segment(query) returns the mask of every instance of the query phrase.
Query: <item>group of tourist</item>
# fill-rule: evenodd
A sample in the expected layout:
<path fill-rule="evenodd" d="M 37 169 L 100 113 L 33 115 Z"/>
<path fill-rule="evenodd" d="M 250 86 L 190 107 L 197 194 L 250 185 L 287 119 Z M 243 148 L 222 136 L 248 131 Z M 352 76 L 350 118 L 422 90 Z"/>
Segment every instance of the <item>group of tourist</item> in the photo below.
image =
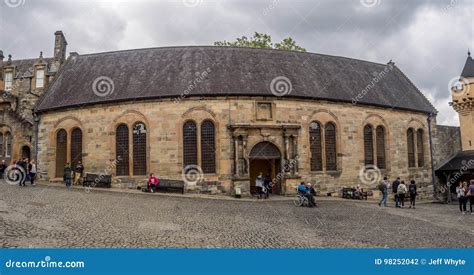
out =
<path fill-rule="evenodd" d="M 84 167 L 81 161 L 78 161 L 76 166 L 73 171 L 73 169 L 69 163 L 66 164 L 63 173 L 63 180 L 68 191 L 69 190 L 70 190 L 72 184 L 77 185 L 81 183 L 81 180 L 83 176 L 84 171 Z"/>
<path fill-rule="evenodd" d="M 263 197 L 264 199 L 268 199 L 270 194 L 272 190 L 272 183 L 271 179 L 269 175 L 263 176 L 263 174 L 264 173 L 260 172 L 256 179 L 256 187 L 257 191 L 258 199 L 261 199 Z"/>
<path fill-rule="evenodd" d="M 400 181 L 400 177 L 397 177 L 395 181 L 394 180 L 391 186 L 392 192 L 394 194 L 395 206 L 397 208 L 401 208 L 405 207 L 405 198 L 409 195 L 410 203 L 409 208 L 415 208 L 415 204 L 417 195 L 417 186 L 415 180 L 411 180 L 408 186 L 404 181 Z M 382 197 L 378 204 L 380 206 L 388 207 L 387 206 L 388 192 L 390 185 L 387 177 L 384 177 L 383 181 L 379 184 L 378 189 L 382 192 Z"/>
<path fill-rule="evenodd" d="M 11 169 L 9 169 L 9 173 L 6 175 L 4 175 L 8 167 L 5 160 L 2 160 L 0 164 L 0 172 L 1 178 L 5 177 L 13 181 L 18 181 L 20 186 L 26 186 L 26 182 L 30 182 L 33 187 L 35 184 L 35 180 L 37 171 L 36 168 L 36 164 L 34 160 L 30 161 L 27 157 L 19 160 L 13 160 L 11 164 Z"/>
<path fill-rule="evenodd" d="M 468 213 L 467 212 L 467 203 L 469 200 L 470 212 L 472 216 L 473 212 L 474 196 L 474 179 L 472 179 L 471 181 L 470 179 L 470 184 L 468 185 L 467 181 L 460 182 L 458 186 L 456 188 L 456 193 L 459 204 L 459 208 L 462 214 Z"/>

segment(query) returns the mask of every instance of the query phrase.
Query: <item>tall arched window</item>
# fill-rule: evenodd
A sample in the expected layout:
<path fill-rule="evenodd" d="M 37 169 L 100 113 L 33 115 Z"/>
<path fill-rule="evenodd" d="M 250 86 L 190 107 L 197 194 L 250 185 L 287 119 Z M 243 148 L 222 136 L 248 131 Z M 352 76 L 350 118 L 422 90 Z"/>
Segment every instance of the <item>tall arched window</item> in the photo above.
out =
<path fill-rule="evenodd" d="M 326 170 L 330 171 L 334 171 L 337 170 L 337 163 L 336 136 L 336 128 L 334 124 L 329 122 L 325 126 L 325 143 L 326 165 Z"/>
<path fill-rule="evenodd" d="M 309 139 L 310 147 L 310 151 L 311 155 L 310 164 L 311 171 L 322 171 L 322 147 L 321 128 L 320 124 L 317 122 L 312 122 L 310 125 L 309 129 L 309 133 L 310 141 Z"/>
<path fill-rule="evenodd" d="M 82 163 L 82 133 L 81 129 L 77 128 L 74 128 L 71 133 L 71 145 L 70 147 L 71 163 L 74 170 L 77 165 L 80 160 Z"/>
<path fill-rule="evenodd" d="M 120 124 L 116 130 L 116 176 L 129 176 L 129 131 L 128 126 L 124 124 Z"/>
<path fill-rule="evenodd" d="M 410 127 L 407 131 L 407 142 L 408 160 L 408 166 L 410 167 L 414 167 L 416 166 L 415 161 L 415 150 L 414 145 L 415 147 L 414 138 L 414 130 L 411 128 Z"/>
<path fill-rule="evenodd" d="M 67 134 L 66 130 L 62 129 L 61 129 L 57 132 L 56 137 L 56 177 L 62 177 L 64 173 L 64 169 L 67 162 Z"/>
<path fill-rule="evenodd" d="M 9 132 L 8 131 L 5 135 L 5 144 L 6 142 L 5 151 L 5 157 L 11 157 L 12 153 L 12 146 L 13 138 L 11 133 Z"/>
<path fill-rule="evenodd" d="M 424 165 L 424 156 L 423 137 L 423 131 L 422 129 L 418 129 L 417 132 L 417 149 L 418 163 L 418 167 L 423 167 Z"/>
<path fill-rule="evenodd" d="M 384 169 L 386 168 L 385 147 L 385 137 L 384 128 L 381 126 L 377 126 L 376 129 L 376 149 L 377 155 L 376 159 L 377 167 L 380 169 Z"/>
<path fill-rule="evenodd" d="M 374 163 L 374 159 L 373 140 L 373 129 L 371 125 L 366 125 L 364 128 L 364 161 L 365 165 L 373 165 Z"/>
<path fill-rule="evenodd" d="M 213 122 L 209 120 L 205 120 L 201 125 L 201 167 L 204 173 L 216 173 L 215 148 L 215 128 Z"/>
<path fill-rule="evenodd" d="M 198 159 L 197 152 L 198 154 L 197 143 L 197 133 L 196 124 L 192 121 L 187 121 L 183 126 L 183 167 L 186 167 L 188 165 L 198 165 Z"/>
<path fill-rule="evenodd" d="M 147 161 L 147 156 L 146 151 L 147 145 L 147 132 L 145 124 L 141 122 L 137 122 L 133 127 L 133 175 L 146 175 Z"/>
<path fill-rule="evenodd" d="M 3 157 L 4 155 L 4 145 L 5 147 L 4 141 L 4 137 L 3 133 L 0 133 L 0 157 Z"/>

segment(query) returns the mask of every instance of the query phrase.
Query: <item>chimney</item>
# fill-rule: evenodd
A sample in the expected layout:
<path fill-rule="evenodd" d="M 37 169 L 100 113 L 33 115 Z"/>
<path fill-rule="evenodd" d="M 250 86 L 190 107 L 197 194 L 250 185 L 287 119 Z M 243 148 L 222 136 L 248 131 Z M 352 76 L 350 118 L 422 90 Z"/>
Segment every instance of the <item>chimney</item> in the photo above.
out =
<path fill-rule="evenodd" d="M 60 64 L 64 62 L 66 56 L 66 52 L 67 42 L 64 35 L 62 31 L 56 31 L 55 33 L 55 37 L 54 56 L 54 60 Z"/>

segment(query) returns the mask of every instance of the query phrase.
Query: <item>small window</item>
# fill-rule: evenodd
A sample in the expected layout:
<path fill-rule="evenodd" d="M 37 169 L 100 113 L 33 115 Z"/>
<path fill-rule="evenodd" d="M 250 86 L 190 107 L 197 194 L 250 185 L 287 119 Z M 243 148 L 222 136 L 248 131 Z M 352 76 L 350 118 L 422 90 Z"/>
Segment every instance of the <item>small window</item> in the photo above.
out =
<path fill-rule="evenodd" d="M 325 142 L 326 164 L 326 169 L 329 171 L 333 171 L 337 170 L 337 158 L 336 137 L 336 128 L 334 124 L 332 123 L 327 123 L 325 126 Z"/>
<path fill-rule="evenodd" d="M 310 161 L 310 167 L 311 171 L 321 171 L 323 170 L 322 159 L 322 146 L 321 127 L 319 123 L 317 122 L 311 122 L 309 129 L 309 133 L 310 153 L 311 156 Z"/>
<path fill-rule="evenodd" d="M 13 73 L 11 72 L 7 72 L 9 73 L 5 73 L 5 91 L 10 91 L 12 90 L 13 82 Z"/>
<path fill-rule="evenodd" d="M 43 88 L 44 86 L 44 70 L 42 69 L 38 69 L 36 72 L 36 88 Z"/>
<path fill-rule="evenodd" d="M 187 121 L 183 126 L 183 167 L 190 165 L 198 165 L 198 158 L 197 153 L 198 155 L 197 142 L 197 129 L 196 124 L 192 121 Z"/>

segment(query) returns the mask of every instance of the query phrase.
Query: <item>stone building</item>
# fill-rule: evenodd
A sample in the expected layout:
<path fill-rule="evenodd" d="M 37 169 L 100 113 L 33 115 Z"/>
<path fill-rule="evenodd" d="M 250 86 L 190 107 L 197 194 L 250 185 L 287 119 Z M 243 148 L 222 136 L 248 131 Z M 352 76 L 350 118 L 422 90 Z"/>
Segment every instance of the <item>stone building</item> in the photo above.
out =
<path fill-rule="evenodd" d="M 50 58 L 44 58 L 41 51 L 38 58 L 17 60 L 13 59 L 10 54 L 5 62 L 3 52 L 4 51 L 0 51 L 0 133 L 0 159 L 9 163 L 20 158 L 31 158 L 35 153 L 35 118 L 33 115 L 33 111 L 40 97 L 43 96 L 49 84 L 58 72 L 65 59 L 66 47 L 67 43 L 62 31 L 55 32 L 54 57 Z"/>
<path fill-rule="evenodd" d="M 244 194 L 254 191 L 255 177 L 261 172 L 270 176 L 274 181 L 273 192 L 277 194 L 291 194 L 299 181 L 312 181 L 325 194 L 339 191 L 342 186 L 374 187 L 380 176 L 414 178 L 425 191 L 431 189 L 433 177 L 431 147 L 432 136 L 436 131 L 436 110 L 424 96 L 393 62 L 381 64 L 335 56 L 275 50 L 221 47 L 172 47 L 131 50 L 70 56 L 61 71 L 37 106 L 38 128 L 38 167 L 43 178 L 50 180 L 61 179 L 64 165 L 69 161 L 74 165 L 81 159 L 88 172 L 112 174 L 116 183 L 141 182 L 151 171 L 163 178 L 186 179 L 188 190 L 232 193 L 235 187 L 240 187 Z"/>

